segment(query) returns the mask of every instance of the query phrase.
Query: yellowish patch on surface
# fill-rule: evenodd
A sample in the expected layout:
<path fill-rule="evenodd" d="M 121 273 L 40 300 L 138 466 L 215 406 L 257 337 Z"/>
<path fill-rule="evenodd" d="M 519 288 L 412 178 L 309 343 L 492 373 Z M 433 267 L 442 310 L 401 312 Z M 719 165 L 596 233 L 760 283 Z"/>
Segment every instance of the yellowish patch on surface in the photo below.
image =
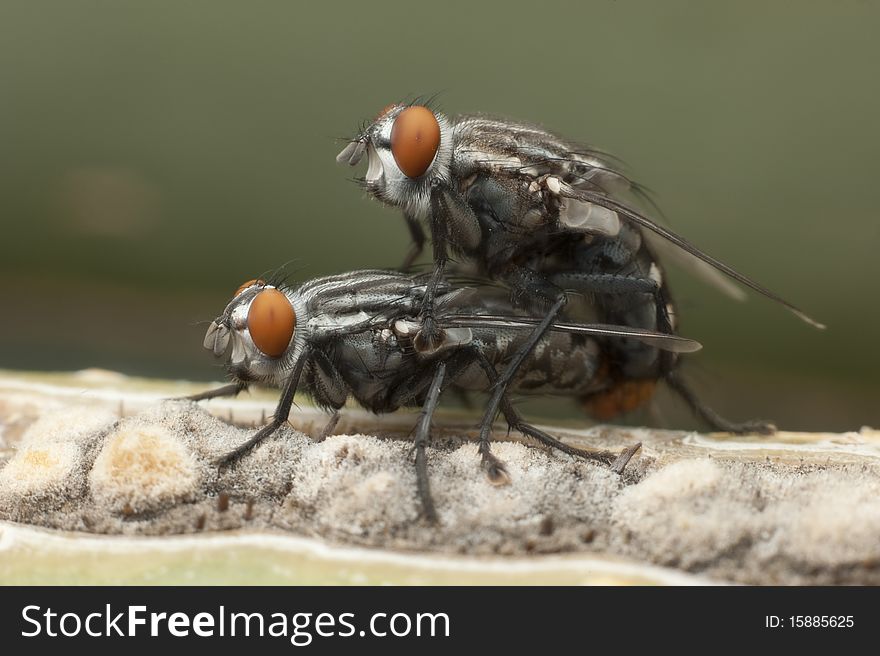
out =
<path fill-rule="evenodd" d="M 23 457 L 26 464 L 33 467 L 43 467 L 48 468 L 57 463 L 57 459 L 52 457 L 46 450 L 32 450 L 24 453 Z"/>
<path fill-rule="evenodd" d="M 0 473 L 0 493 L 4 495 L 38 495 L 51 491 L 65 483 L 73 472 L 80 449 L 75 444 L 65 443 L 52 443 L 42 446 L 26 446 L 18 451 Z"/>
<path fill-rule="evenodd" d="M 197 464 L 188 449 L 165 429 L 157 426 L 124 428 L 108 438 L 95 463 L 90 475 L 91 490 L 95 496 L 109 503 L 119 510 L 139 512 L 173 501 L 180 501 L 192 496 L 200 478 Z"/>

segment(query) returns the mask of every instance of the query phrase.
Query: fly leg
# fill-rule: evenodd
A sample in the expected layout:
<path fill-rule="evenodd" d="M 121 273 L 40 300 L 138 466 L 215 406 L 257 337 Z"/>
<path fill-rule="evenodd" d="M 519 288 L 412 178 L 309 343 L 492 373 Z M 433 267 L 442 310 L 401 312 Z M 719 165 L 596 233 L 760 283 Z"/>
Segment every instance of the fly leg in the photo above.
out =
<path fill-rule="evenodd" d="M 341 413 L 337 410 L 336 410 L 326 424 L 315 438 L 315 442 L 323 442 L 328 437 L 332 435 L 341 417 Z"/>
<path fill-rule="evenodd" d="M 434 315 L 434 304 L 437 288 L 443 277 L 448 258 L 447 243 L 446 206 L 440 193 L 432 193 L 432 208 L 430 220 L 430 225 L 433 249 L 434 270 L 426 288 L 420 315 L 422 325 L 421 329 L 414 339 L 414 345 L 420 352 L 430 352 L 436 350 L 442 342 L 443 330 L 437 325 Z"/>
<path fill-rule="evenodd" d="M 634 229 L 623 225 L 619 237 L 580 245 L 571 255 L 562 269 L 550 276 L 550 280 L 559 287 L 589 296 L 596 295 L 600 297 L 596 301 L 604 320 L 625 325 L 657 330 L 661 332 L 673 332 L 666 289 L 663 285 L 663 272 Z M 647 307 L 652 301 L 654 308 Z"/>
<path fill-rule="evenodd" d="M 536 327 L 528 339 L 519 349 L 501 375 L 494 381 L 492 395 L 488 403 L 480 426 L 479 449 L 483 465 L 491 481 L 495 484 L 505 484 L 510 481 L 503 464 L 491 453 L 490 440 L 492 426 L 509 386 L 522 363 L 553 324 L 566 303 L 566 298 L 563 293 L 557 299 L 544 318 Z"/>
<path fill-rule="evenodd" d="M 609 295 L 642 294 L 651 295 L 657 308 L 658 320 L 658 327 L 661 332 L 671 331 L 671 322 L 666 305 L 666 300 L 663 296 L 660 284 L 652 278 L 613 273 L 587 273 L 567 272 L 553 275 L 550 280 L 556 285 L 564 289 L 571 289 L 588 293 Z"/>
<path fill-rule="evenodd" d="M 438 363 L 430 382 L 426 385 L 424 371 L 419 373 L 401 382 L 397 389 L 393 391 L 389 397 L 389 403 L 393 406 L 410 405 L 414 398 L 424 398 L 418 421 L 414 429 L 414 445 L 412 451 L 415 455 L 417 485 L 423 511 L 423 518 L 432 523 L 436 523 L 438 519 L 429 486 L 425 448 L 430 435 L 431 422 L 446 381 L 454 381 L 459 374 L 473 363 L 474 355 L 469 349 Z"/>
<path fill-rule="evenodd" d="M 482 232 L 477 218 L 462 196 L 448 185 L 440 183 L 432 187 L 431 192 L 430 229 L 433 248 L 434 271 L 426 290 L 420 315 L 422 326 L 414 341 L 415 348 L 421 352 L 432 352 L 441 345 L 444 337 L 444 331 L 438 326 L 433 313 L 437 287 L 442 279 L 448 259 L 448 249 L 450 245 L 460 252 L 472 250 L 478 246 L 482 238 Z"/>
<path fill-rule="evenodd" d="M 622 473 L 631 459 L 641 448 L 642 443 L 638 442 L 626 448 L 619 454 L 604 450 L 598 451 L 589 451 L 576 448 L 567 444 L 532 425 L 527 423 L 505 395 L 501 403 L 501 410 L 510 427 L 551 447 L 570 455 L 610 465 L 613 471 L 618 474 Z M 483 354 L 478 353 L 479 361 L 491 383 L 495 384 L 498 379 L 498 374 L 494 367 Z M 493 459 L 500 464 L 493 454 Z"/>
<path fill-rule="evenodd" d="M 624 325 L 656 330 L 663 333 L 673 334 L 674 332 L 665 291 L 658 279 L 635 272 L 626 274 L 616 273 L 565 272 L 553 275 L 550 279 L 552 283 L 568 290 L 584 294 L 596 294 L 607 297 L 598 303 L 604 307 L 605 318 Z M 618 340 L 610 347 L 617 353 L 627 375 L 643 376 L 655 371 L 655 367 L 658 362 L 661 376 L 675 368 L 676 356 L 666 351 L 659 351 L 641 344 L 634 344 L 629 340 Z"/>
<path fill-rule="evenodd" d="M 410 248 L 401 266 L 401 270 L 406 271 L 410 269 L 415 261 L 424 249 L 425 235 L 419 220 L 408 213 L 404 213 L 405 221 L 410 233 L 412 241 Z"/>
<path fill-rule="evenodd" d="M 612 471 L 619 474 L 623 472 L 630 460 L 641 448 L 642 443 L 638 442 L 624 449 L 618 454 L 605 450 L 589 451 L 576 448 L 566 444 L 558 439 L 525 422 L 522 417 L 506 399 L 502 406 L 502 410 L 510 426 L 523 434 L 531 437 L 546 445 L 568 454 L 588 460 L 592 460 L 611 466 Z"/>
<path fill-rule="evenodd" d="M 547 313 L 516 353 L 500 376 L 494 373 L 489 377 L 493 384 L 493 390 L 480 425 L 479 450 L 483 466 L 492 482 L 498 485 L 506 484 L 509 480 L 505 467 L 491 452 L 490 441 L 491 429 L 507 390 L 522 363 L 549 329 L 567 303 L 567 297 L 541 275 L 531 270 L 520 267 L 512 267 L 508 280 L 512 288 L 514 297 L 526 297 L 530 302 L 537 298 L 544 299 L 556 297 Z"/>
<path fill-rule="evenodd" d="M 310 347 L 306 346 L 300 356 L 295 367 L 285 383 L 277 406 L 271 422 L 260 430 L 243 444 L 217 459 L 214 463 L 221 467 L 227 466 L 235 462 L 283 425 L 288 419 L 300 378 L 306 362 L 309 358 L 310 352 Z"/>
<path fill-rule="evenodd" d="M 194 402 L 216 398 L 225 397 L 234 397 L 248 388 L 248 384 L 241 382 L 237 382 L 188 396 L 180 397 L 180 400 L 188 400 Z"/>
<path fill-rule="evenodd" d="M 729 421 L 704 404 L 676 370 L 672 370 L 666 374 L 665 379 L 671 388 L 681 397 L 697 416 L 701 418 L 715 430 L 737 434 L 746 434 L 755 433 L 763 435 L 773 434 L 776 430 L 775 425 L 769 422 L 758 420 L 754 420 L 738 423 Z"/>
<path fill-rule="evenodd" d="M 439 348 L 443 340 L 444 332 L 437 324 L 434 315 L 434 304 L 437 287 L 444 274 L 446 263 L 446 258 L 439 261 L 435 260 L 435 268 L 431 278 L 426 288 L 419 317 L 421 322 L 421 328 L 414 338 L 414 346 L 418 352 L 432 352 Z"/>
<path fill-rule="evenodd" d="M 440 362 L 435 371 L 427 397 L 423 405 L 415 432 L 414 446 L 417 483 L 417 487 L 422 506 L 424 518 L 431 524 L 436 524 L 438 519 L 435 506 L 431 495 L 427 469 L 427 458 L 425 447 L 430 435 L 431 421 L 437 406 L 446 372 L 446 362 Z"/>

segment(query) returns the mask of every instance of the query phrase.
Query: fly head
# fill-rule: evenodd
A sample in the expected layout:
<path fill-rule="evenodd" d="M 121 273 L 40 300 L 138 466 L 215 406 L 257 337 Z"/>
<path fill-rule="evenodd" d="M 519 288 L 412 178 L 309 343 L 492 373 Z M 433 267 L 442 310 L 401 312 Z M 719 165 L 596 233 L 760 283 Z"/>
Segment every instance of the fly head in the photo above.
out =
<path fill-rule="evenodd" d="M 429 211 L 431 188 L 449 182 L 452 157 L 452 126 L 444 115 L 425 106 L 412 104 L 392 104 L 385 108 L 378 117 L 342 150 L 336 161 L 354 166 L 358 164 L 366 153 L 368 166 L 362 183 L 370 195 L 387 204 L 400 207 L 413 216 L 425 216 Z"/>
<path fill-rule="evenodd" d="M 277 385 L 295 361 L 297 353 L 301 350 L 303 338 L 297 335 L 297 322 L 304 320 L 304 310 L 296 292 L 279 288 L 260 280 L 252 280 L 243 284 L 236 292 L 222 314 L 212 322 L 207 331 L 203 345 L 217 357 L 227 356 L 226 368 L 233 378 L 242 382 L 259 382 Z"/>

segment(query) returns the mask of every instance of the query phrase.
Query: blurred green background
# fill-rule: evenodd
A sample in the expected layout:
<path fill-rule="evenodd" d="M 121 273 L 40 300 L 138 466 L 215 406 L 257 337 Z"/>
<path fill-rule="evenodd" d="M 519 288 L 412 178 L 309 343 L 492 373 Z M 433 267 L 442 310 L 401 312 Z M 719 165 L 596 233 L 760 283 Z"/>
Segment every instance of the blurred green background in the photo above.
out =
<path fill-rule="evenodd" d="M 787 428 L 856 429 L 865 424 L 880 425 L 877 327 L 880 167 L 879 3 L 869 2 L 666 2 L 638 1 L 461 3 L 127 2 L 2 2 L 0 6 L 0 299 L 0 367 L 55 370 L 95 366 L 148 375 L 215 380 L 222 374 L 201 344 L 206 321 L 217 315 L 240 282 L 291 260 L 292 280 L 361 267 L 397 266 L 409 238 L 397 213 L 367 199 L 334 159 L 341 141 L 388 103 L 412 95 L 440 93 L 439 105 L 449 113 L 483 111 L 531 120 L 619 155 L 654 193 L 675 231 L 780 293 L 830 326 L 821 334 L 759 296 L 739 305 L 673 270 L 683 332 L 706 346 L 687 368 L 707 399 L 733 418 L 764 416 Z M 680 426 L 691 421 L 674 401 L 661 399 L 658 422 Z"/>

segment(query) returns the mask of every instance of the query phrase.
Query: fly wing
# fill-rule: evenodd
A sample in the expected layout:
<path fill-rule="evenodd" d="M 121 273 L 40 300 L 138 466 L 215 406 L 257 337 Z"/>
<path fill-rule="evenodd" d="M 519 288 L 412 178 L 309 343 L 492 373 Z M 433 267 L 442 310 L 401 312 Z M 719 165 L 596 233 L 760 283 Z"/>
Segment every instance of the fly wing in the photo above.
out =
<path fill-rule="evenodd" d="M 709 280 L 735 298 L 742 298 L 742 291 L 723 277 L 727 277 L 783 305 L 803 321 L 822 330 L 825 326 L 773 292 L 699 249 L 681 237 L 611 196 L 621 193 L 639 191 L 638 186 L 619 170 L 614 158 L 606 153 L 568 141 L 537 126 L 484 116 L 462 116 L 456 122 L 456 161 L 466 174 L 480 169 L 502 174 L 538 179 L 547 176 L 544 185 L 562 201 L 559 219 L 562 226 L 581 232 L 613 237 L 619 227 L 618 220 L 627 220 L 644 228 L 650 235 L 652 245 L 665 241 L 669 253 L 677 251 L 673 258 L 688 268 L 696 268 L 700 276 Z"/>
<path fill-rule="evenodd" d="M 703 347 L 699 342 L 680 336 L 624 326 L 604 324 L 581 324 L 557 322 L 550 327 L 552 331 L 582 334 L 590 336 L 633 339 L 662 350 L 678 353 L 686 353 L 698 351 Z M 443 328 L 506 328 L 530 330 L 540 323 L 541 318 L 500 315 L 472 315 L 458 314 L 444 317 L 441 321 Z"/>
<path fill-rule="evenodd" d="M 671 243 L 653 231 L 644 231 L 644 235 L 653 249 L 665 259 L 673 262 L 734 300 L 745 301 L 747 297 L 744 291 L 728 277 L 708 263 Z M 651 203 L 659 211 L 644 189 L 619 172 L 609 167 L 604 167 L 597 163 L 590 167 L 582 155 L 573 161 L 573 165 L 579 163 L 585 168 L 584 172 L 570 171 L 569 178 L 573 178 L 571 184 L 572 188 L 598 191 L 613 195 L 617 192 L 629 192 L 639 196 Z M 604 230 L 600 218 L 604 219 L 604 223 L 613 226 L 614 221 L 620 221 L 617 213 L 593 202 L 584 202 L 566 198 L 560 203 L 559 214 L 559 221 L 567 227 L 597 234 L 615 235 L 616 231 Z"/>
<path fill-rule="evenodd" d="M 763 286 L 735 270 L 728 265 L 702 251 L 680 236 L 655 222 L 622 203 L 601 193 L 573 188 L 569 185 L 562 183 L 559 192 L 562 196 L 586 203 L 591 203 L 615 212 L 621 217 L 644 228 L 674 246 L 745 286 L 784 306 L 803 321 L 819 329 L 825 329 L 824 325 L 814 320 L 798 308 Z"/>
<path fill-rule="evenodd" d="M 643 233 L 650 244 L 651 248 L 663 258 L 673 262 L 715 288 L 730 298 L 741 302 L 746 300 L 747 296 L 743 289 L 717 269 L 688 252 L 677 247 L 654 232 L 647 231 Z"/>

